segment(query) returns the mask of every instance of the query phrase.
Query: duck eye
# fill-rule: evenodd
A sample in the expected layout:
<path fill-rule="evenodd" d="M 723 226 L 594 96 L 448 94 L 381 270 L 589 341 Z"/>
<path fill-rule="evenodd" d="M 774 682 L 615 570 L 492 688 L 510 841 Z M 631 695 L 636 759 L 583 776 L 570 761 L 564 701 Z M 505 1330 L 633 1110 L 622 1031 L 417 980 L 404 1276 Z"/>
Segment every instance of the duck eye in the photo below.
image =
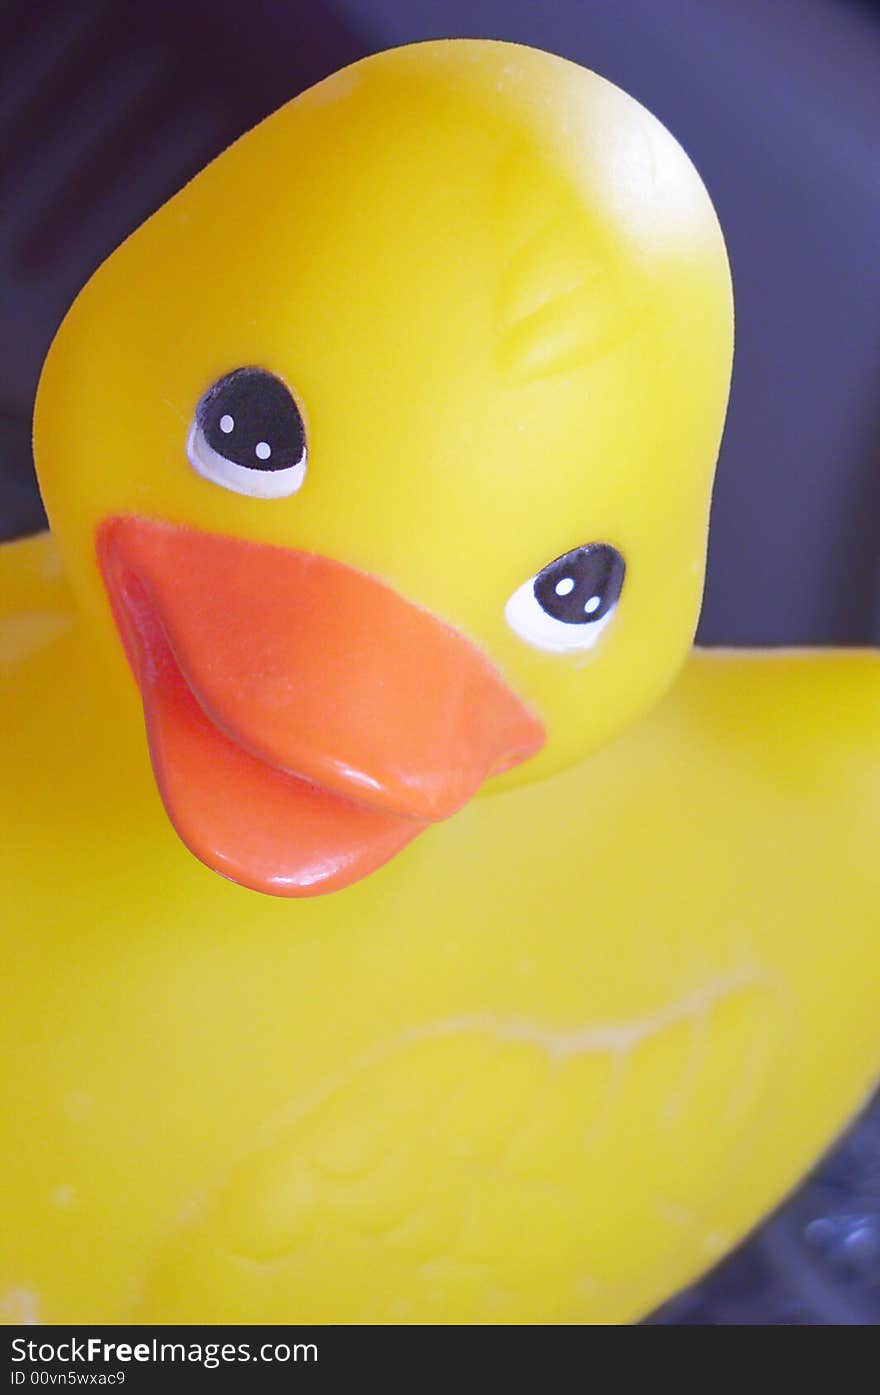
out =
<path fill-rule="evenodd" d="M 625 562 L 619 551 L 607 543 L 591 543 L 571 550 L 550 563 L 516 590 L 507 602 L 505 613 L 509 625 L 522 639 L 535 647 L 552 652 L 584 651 L 594 644 L 610 619 L 620 597 L 625 574 Z"/>
<path fill-rule="evenodd" d="M 307 451 L 302 417 L 290 390 L 278 377 L 259 367 L 241 367 L 223 376 L 206 392 L 196 408 L 187 443 L 187 456 L 198 474 L 236 492 L 260 498 L 280 498 L 300 490 L 306 473 Z"/>

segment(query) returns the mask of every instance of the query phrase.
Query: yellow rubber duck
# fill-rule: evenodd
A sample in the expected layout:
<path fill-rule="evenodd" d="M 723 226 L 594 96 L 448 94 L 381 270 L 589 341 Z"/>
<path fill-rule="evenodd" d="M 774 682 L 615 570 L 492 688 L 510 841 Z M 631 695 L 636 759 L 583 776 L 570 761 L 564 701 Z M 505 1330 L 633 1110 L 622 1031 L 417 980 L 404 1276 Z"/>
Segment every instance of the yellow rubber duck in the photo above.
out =
<path fill-rule="evenodd" d="M 55 1322 L 618 1322 L 636 1319 L 721 1256 L 792 1186 L 865 1097 L 879 1069 L 880 658 L 871 652 L 694 653 L 711 484 L 727 394 L 732 342 L 731 290 L 722 236 L 702 182 L 673 138 L 628 95 L 565 60 L 509 44 L 453 40 L 369 57 L 295 100 L 229 150 L 120 248 L 82 292 L 54 342 L 38 394 L 35 449 L 53 534 L 0 550 L 3 906 L 0 1306 L 7 1319 Z"/>

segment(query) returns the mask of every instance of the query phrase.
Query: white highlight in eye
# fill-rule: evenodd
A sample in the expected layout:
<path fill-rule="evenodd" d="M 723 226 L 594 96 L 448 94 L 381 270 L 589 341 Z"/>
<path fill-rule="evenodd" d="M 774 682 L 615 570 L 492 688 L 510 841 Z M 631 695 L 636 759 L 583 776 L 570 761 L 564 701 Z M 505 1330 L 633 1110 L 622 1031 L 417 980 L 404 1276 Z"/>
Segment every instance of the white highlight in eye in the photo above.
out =
<path fill-rule="evenodd" d="M 569 577 L 561 578 L 556 584 L 555 591 L 558 596 L 563 597 L 571 593 L 575 586 L 575 580 Z"/>
<path fill-rule="evenodd" d="M 210 446 L 200 426 L 194 419 L 187 442 L 187 456 L 194 469 L 204 478 L 242 495 L 264 499 L 287 497 L 299 491 L 305 479 L 307 464 L 307 452 L 305 448 L 299 461 L 291 466 L 274 470 L 245 467 L 229 460 Z M 264 459 L 271 455 L 271 446 L 261 441 L 256 448 L 257 454 L 263 446 L 267 454 L 260 457 Z"/>
<path fill-rule="evenodd" d="M 221 431 L 225 434 L 230 434 L 234 428 L 234 419 L 230 414 L 226 413 L 220 418 L 219 425 Z"/>
<path fill-rule="evenodd" d="M 266 460 L 270 458 L 271 454 L 271 447 L 266 441 L 259 441 L 255 447 L 255 453 L 260 460 Z"/>
<path fill-rule="evenodd" d="M 601 597 L 594 595 L 586 603 L 584 608 L 586 614 L 592 614 L 598 609 L 601 604 Z"/>
<path fill-rule="evenodd" d="M 556 654 L 584 652 L 593 647 L 613 617 L 617 607 L 611 607 L 600 619 L 581 623 L 568 623 L 556 619 L 545 611 L 538 601 L 534 591 L 535 578 L 531 577 L 514 591 L 505 605 L 505 617 L 508 624 L 518 637 L 534 648 Z M 595 599 L 594 611 L 601 602 L 598 598 L 594 597 L 586 604 L 588 608 Z"/>

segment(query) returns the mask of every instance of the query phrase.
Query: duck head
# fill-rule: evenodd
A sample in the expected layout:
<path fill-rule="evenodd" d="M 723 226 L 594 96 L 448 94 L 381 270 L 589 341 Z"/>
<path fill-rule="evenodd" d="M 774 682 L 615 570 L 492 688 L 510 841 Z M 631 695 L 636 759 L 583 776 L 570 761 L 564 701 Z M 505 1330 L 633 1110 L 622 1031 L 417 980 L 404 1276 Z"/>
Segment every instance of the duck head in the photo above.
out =
<path fill-rule="evenodd" d="M 593 751 L 649 708 L 672 681 L 691 643 L 700 604 L 711 483 L 726 401 L 732 342 L 730 281 L 721 233 L 701 180 L 673 138 L 638 104 L 599 77 L 557 57 L 506 44 L 453 40 L 390 51 L 354 65 L 296 99 L 232 147 L 130 238 L 92 278 L 69 313 L 47 358 L 36 407 L 36 450 L 43 495 L 74 588 L 106 662 L 130 668 L 141 694 L 154 775 L 181 839 L 210 867 L 251 888 L 287 896 L 333 891 L 363 877 L 478 793 L 545 777 Z"/>

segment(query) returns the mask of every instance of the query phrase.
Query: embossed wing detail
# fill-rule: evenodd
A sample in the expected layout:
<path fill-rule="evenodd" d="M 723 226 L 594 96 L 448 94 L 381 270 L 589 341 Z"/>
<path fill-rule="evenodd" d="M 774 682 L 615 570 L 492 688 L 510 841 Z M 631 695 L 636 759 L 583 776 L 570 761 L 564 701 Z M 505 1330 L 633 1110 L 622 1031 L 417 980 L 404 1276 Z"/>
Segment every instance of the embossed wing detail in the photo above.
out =
<path fill-rule="evenodd" d="M 560 1030 L 489 1015 L 427 1024 L 378 1047 L 324 1086 L 267 1145 L 247 1158 L 171 1244 L 148 1290 L 145 1316 L 160 1321 L 164 1311 L 209 1313 L 213 1321 L 234 1310 L 241 1320 L 323 1320 L 344 1309 L 356 1321 L 402 1321 L 413 1311 L 435 1313 L 439 1321 L 482 1312 L 486 1321 L 514 1321 L 531 1311 L 535 1288 L 553 1281 L 562 1294 L 558 1320 L 615 1314 L 645 1282 L 644 1268 L 672 1246 L 705 1257 L 726 1242 L 711 1226 L 711 1203 L 733 1168 L 742 1164 L 780 1027 L 776 994 L 752 975 L 735 975 L 637 1022 Z M 631 1214 L 605 1215 L 595 1200 L 610 1175 L 631 1177 Z M 648 1245 L 620 1245 L 621 1225 L 642 1231 Z M 332 1273 L 321 1258 L 326 1246 L 338 1257 Z M 687 1162 L 699 1149 L 698 1177 Z"/>

